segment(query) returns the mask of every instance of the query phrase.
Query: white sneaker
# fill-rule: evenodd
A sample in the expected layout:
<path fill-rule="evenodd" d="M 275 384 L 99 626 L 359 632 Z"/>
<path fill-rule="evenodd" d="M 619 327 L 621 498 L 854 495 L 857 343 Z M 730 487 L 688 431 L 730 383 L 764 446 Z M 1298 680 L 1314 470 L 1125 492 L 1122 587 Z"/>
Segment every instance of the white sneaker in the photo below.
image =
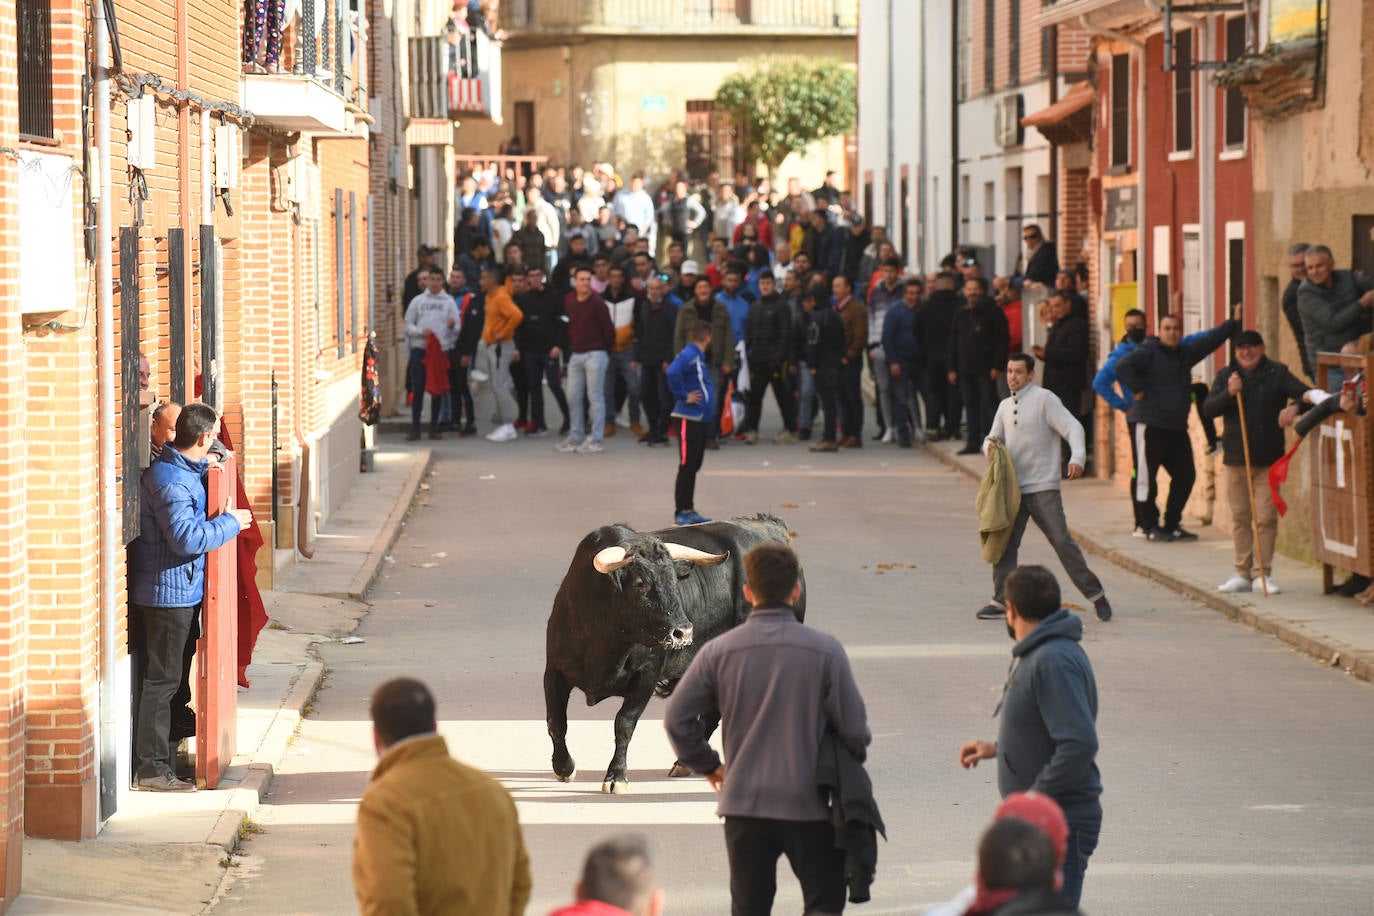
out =
<path fill-rule="evenodd" d="M 489 381 L 489 375 L 484 371 L 476 369 L 470 370 L 469 377 L 470 381 L 480 384 Z"/>
<path fill-rule="evenodd" d="M 888 427 L 885 431 L 881 439 L 881 443 L 891 444 L 894 440 L 894 435 L 892 429 Z"/>
<path fill-rule="evenodd" d="M 576 452 L 580 454 L 599 453 L 604 451 L 602 443 L 590 438 L 589 438 L 576 448 Z"/>
<path fill-rule="evenodd" d="M 489 441 L 498 442 L 507 442 L 515 440 L 519 435 L 512 424 L 507 423 L 498 427 L 486 436 Z"/>
<path fill-rule="evenodd" d="M 1251 580 L 1243 576 L 1237 575 L 1233 575 L 1228 580 L 1218 587 L 1218 591 L 1226 593 L 1238 593 L 1251 591 L 1252 587 Z M 1260 582 L 1256 578 L 1255 583 Z"/>
<path fill-rule="evenodd" d="M 614 420 L 614 424 L 618 427 L 628 429 L 631 425 L 629 419 L 625 417 L 617 415 Z"/>
<path fill-rule="evenodd" d="M 555 451 L 562 453 L 571 453 L 577 451 L 580 445 L 579 441 L 570 436 L 557 444 L 554 448 Z"/>
<path fill-rule="evenodd" d="M 1132 537 L 1138 538 L 1147 539 L 1149 534 L 1147 530 L 1138 526 L 1132 530 Z"/>
<path fill-rule="evenodd" d="M 1267 584 L 1267 595 L 1273 595 L 1280 594 L 1281 590 L 1271 577 L 1256 577 L 1253 581 L 1251 587 L 1251 591 L 1264 593 Z"/>

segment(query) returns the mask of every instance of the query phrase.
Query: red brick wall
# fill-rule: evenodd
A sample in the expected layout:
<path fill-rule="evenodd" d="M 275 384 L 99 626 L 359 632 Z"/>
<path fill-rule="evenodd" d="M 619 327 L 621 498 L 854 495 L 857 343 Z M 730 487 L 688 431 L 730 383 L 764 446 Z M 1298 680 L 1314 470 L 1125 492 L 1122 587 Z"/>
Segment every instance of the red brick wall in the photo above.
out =
<path fill-rule="evenodd" d="M 27 571 L 24 523 L 26 501 L 23 484 L 24 464 L 24 430 L 22 422 L 0 423 L 0 723 L 0 858 L 0 908 L 19 894 L 22 851 L 26 711 L 24 681 L 26 672 L 27 596 Z M 0 386 L 0 409 L 7 418 L 22 418 L 26 399 L 23 393 L 23 343 L 20 331 L 18 276 L 18 168 L 14 158 L 0 154 L 0 317 L 0 369 L 5 383 Z M 18 147 L 18 104 L 16 80 L 0 80 L 0 146 Z M 15 2 L 0 0 L 0 72 L 14 73 L 17 67 Z"/>

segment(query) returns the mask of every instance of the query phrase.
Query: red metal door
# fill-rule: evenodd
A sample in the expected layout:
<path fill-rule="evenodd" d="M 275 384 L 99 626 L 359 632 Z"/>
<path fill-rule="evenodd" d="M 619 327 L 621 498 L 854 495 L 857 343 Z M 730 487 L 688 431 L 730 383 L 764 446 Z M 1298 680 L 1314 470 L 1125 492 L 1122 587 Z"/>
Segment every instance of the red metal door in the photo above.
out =
<path fill-rule="evenodd" d="M 237 681 L 236 677 L 237 625 L 237 550 L 235 541 L 231 541 L 206 556 L 205 591 L 201 614 L 202 635 L 197 644 L 196 689 L 197 731 L 195 764 L 197 784 L 213 790 L 230 764 L 236 749 Z M 208 476 L 208 504 L 213 518 L 219 506 L 233 508 L 237 470 L 235 457 L 231 452 L 222 466 L 212 466 Z"/>

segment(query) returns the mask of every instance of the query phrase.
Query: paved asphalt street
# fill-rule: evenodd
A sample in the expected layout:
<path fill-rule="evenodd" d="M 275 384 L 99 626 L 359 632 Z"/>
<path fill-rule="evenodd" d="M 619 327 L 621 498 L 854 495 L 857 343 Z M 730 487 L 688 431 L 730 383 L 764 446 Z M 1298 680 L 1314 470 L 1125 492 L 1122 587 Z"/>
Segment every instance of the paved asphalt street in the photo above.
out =
<path fill-rule="evenodd" d="M 670 522 L 674 452 L 637 446 L 623 430 L 601 455 L 557 455 L 550 439 L 501 445 L 453 438 L 435 444 L 435 466 L 358 632 L 365 644 L 324 646 L 330 676 L 255 821 L 263 828 L 247 841 L 237 878 L 215 914 L 343 913 L 355 910 L 348 867 L 355 809 L 374 759 L 366 710 L 369 691 L 389 676 L 415 674 L 432 684 L 451 752 L 501 778 L 517 799 L 534 868 L 533 915 L 568 899 L 584 850 L 598 838 L 629 827 L 651 837 L 671 914 L 727 914 L 727 868 L 712 796 L 702 779 L 666 779 L 672 757 L 661 728 L 662 701 L 652 701 L 630 749 L 631 795 L 611 798 L 598 791 L 611 750 L 615 699 L 589 709 L 574 692 L 569 743 L 580 769 L 571 785 L 553 780 L 541 690 L 545 620 L 579 538 L 597 525 L 621 520 L 644 530 Z M 1085 615 L 1085 644 L 1098 678 L 1105 818 L 1100 845 L 1088 868 L 1083 905 L 1087 912 L 1223 914 L 1368 912 L 1374 881 L 1374 694 L 1368 686 L 1098 559 L 1094 562 L 1117 612 L 1109 625 Z M 914 913 L 955 893 L 971 874 L 975 843 L 998 801 L 992 764 L 967 773 L 956 765 L 956 748 L 967 738 L 996 736 L 992 713 L 1010 657 L 1003 625 L 973 619 L 990 591 L 972 513 L 974 484 L 919 450 L 867 447 L 860 452 L 813 455 L 803 445 L 762 445 L 707 452 L 696 508 L 709 517 L 774 512 L 793 528 L 810 585 L 808 623 L 833 633 L 846 644 L 865 697 L 875 738 L 869 763 L 890 835 L 882 847 L 873 902 L 850 910 L 861 915 Z M 1065 581 L 1042 536 L 1028 533 L 1022 561 L 1046 562 Z M 776 913 L 799 913 L 801 900 L 783 864 Z"/>

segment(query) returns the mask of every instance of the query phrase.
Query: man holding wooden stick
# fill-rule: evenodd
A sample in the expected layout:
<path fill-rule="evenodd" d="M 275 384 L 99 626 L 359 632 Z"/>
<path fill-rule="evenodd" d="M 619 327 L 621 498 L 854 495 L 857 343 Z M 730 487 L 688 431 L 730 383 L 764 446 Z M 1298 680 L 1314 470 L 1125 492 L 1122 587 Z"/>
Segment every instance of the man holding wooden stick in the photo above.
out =
<path fill-rule="evenodd" d="M 1231 509 L 1235 560 L 1234 573 L 1218 590 L 1228 593 L 1262 591 L 1266 596 L 1280 592 L 1271 576 L 1278 518 L 1267 481 L 1268 468 L 1285 453 L 1283 428 L 1291 424 L 1299 408 L 1296 400 L 1316 404 L 1330 394 L 1311 388 L 1294 376 L 1284 364 L 1267 359 L 1261 334 L 1247 329 L 1234 336 L 1235 360 L 1219 371 L 1203 408 L 1205 416 L 1225 418 L 1222 441 L 1226 491 Z"/>

